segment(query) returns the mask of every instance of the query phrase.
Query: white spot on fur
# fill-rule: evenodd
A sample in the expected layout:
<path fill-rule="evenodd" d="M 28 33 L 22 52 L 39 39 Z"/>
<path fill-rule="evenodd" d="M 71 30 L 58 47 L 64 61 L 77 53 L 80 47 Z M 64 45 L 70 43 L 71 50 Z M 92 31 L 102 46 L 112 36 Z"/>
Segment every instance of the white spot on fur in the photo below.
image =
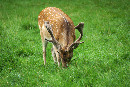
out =
<path fill-rule="evenodd" d="M 50 12 L 49 12 L 50 14 L 52 13 Z"/>
<path fill-rule="evenodd" d="M 57 26 L 56 24 L 56 28 L 59 28 Z"/>
<path fill-rule="evenodd" d="M 63 33 L 60 34 L 63 35 Z"/>

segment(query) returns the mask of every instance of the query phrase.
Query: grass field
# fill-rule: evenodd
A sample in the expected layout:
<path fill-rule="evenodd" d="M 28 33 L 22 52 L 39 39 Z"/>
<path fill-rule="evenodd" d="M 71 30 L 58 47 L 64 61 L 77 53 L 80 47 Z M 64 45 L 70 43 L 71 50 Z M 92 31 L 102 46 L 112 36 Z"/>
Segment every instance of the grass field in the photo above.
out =
<path fill-rule="evenodd" d="M 130 26 L 129 28 L 130 20 L 130 4 L 129 0 L 0 0 L 0 87 L 129 87 L 130 85 L 130 39 L 129 41 L 130 35 Z M 75 51 L 74 49 L 74 55 L 70 64 L 68 68 L 66 69 L 59 67 L 55 64 L 54 65 L 53 59 L 51 55 L 51 48 L 52 44 L 49 43 L 47 50 L 47 65 L 45 66 L 43 65 L 42 50 L 42 44 L 40 36 L 40 32 L 38 28 L 38 16 L 41 10 L 47 7 L 56 7 L 61 9 L 70 16 L 76 26 L 80 21 L 85 23 L 84 31 L 84 35 L 82 41 L 85 41 L 85 43 L 80 45 Z M 76 36 L 78 37 L 79 33 L 76 30 Z"/>

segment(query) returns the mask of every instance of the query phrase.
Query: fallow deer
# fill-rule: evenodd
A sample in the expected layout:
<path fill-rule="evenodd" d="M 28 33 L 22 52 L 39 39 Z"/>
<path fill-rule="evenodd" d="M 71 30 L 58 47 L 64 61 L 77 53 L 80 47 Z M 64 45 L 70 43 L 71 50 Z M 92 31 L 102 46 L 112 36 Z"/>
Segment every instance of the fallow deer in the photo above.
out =
<path fill-rule="evenodd" d="M 52 54 L 54 62 L 58 62 L 58 66 L 60 66 L 60 61 L 62 61 L 62 65 L 63 67 L 67 67 L 67 65 L 70 61 L 73 55 L 73 50 L 77 48 L 79 44 L 84 43 L 79 41 L 81 40 L 81 39 L 83 35 L 83 31 L 84 23 L 80 23 L 76 26 L 74 26 L 74 24 L 70 17 L 61 10 L 59 8 L 53 7 L 48 7 L 44 9 L 43 9 L 38 16 L 38 23 L 43 46 L 43 54 L 44 66 L 46 63 L 46 51 L 47 43 L 50 42 L 53 44 L 52 50 Z M 76 38 L 75 33 L 75 29 L 79 29 L 78 30 L 80 33 L 79 39 L 75 40 Z"/>

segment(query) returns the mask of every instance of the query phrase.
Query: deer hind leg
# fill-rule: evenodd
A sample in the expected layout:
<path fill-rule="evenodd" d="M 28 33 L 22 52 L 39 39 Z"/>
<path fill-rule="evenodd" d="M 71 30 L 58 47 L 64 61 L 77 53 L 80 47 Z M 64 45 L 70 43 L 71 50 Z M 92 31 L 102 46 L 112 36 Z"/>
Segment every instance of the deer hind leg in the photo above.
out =
<path fill-rule="evenodd" d="M 60 66 L 60 64 L 61 60 L 60 55 L 57 48 L 54 46 L 53 45 L 53 49 L 55 53 L 56 57 L 55 62 L 57 59 L 58 65 L 59 68 Z"/>
<path fill-rule="evenodd" d="M 54 50 L 54 45 L 51 50 L 53 59 L 55 63 L 57 63 L 56 56 L 56 54 Z"/>

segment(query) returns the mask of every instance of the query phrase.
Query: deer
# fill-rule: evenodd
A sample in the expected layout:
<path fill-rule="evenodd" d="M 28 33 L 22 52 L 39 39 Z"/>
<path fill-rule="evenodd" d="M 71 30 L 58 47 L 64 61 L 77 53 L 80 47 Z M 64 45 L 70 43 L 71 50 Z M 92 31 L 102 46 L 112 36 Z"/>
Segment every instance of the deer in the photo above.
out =
<path fill-rule="evenodd" d="M 62 67 L 68 67 L 69 61 L 70 63 L 72 56 L 73 58 L 73 50 L 77 48 L 79 45 L 80 44 L 85 42 L 80 42 L 81 38 L 82 38 L 83 34 L 84 23 L 82 22 L 80 23 L 76 26 L 74 26 L 74 24 L 70 17 L 61 10 L 59 8 L 53 7 L 48 7 L 44 9 L 43 9 L 38 16 L 38 24 L 40 31 L 41 41 L 42 39 L 43 55 L 44 65 L 46 65 L 46 49 L 48 42 L 51 42 L 52 44 L 52 48 L 51 50 L 54 62 L 57 63 L 58 63 L 58 67 L 60 67 L 60 63 L 62 62 Z M 81 33 L 76 41 L 75 29 L 76 29 Z"/>

